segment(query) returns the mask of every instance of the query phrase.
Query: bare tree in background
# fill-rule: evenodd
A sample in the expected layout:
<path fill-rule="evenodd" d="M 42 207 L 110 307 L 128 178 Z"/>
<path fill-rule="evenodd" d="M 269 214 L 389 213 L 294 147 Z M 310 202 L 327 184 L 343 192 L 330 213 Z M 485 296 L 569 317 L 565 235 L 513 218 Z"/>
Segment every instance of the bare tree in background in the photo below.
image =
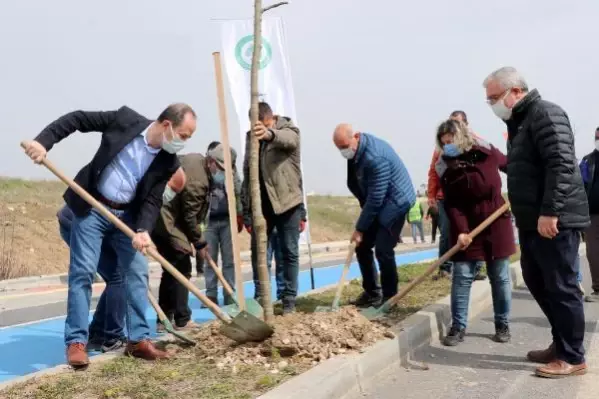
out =
<path fill-rule="evenodd" d="M 250 188 L 252 219 L 252 228 L 255 235 L 257 256 L 257 267 L 261 290 L 260 295 L 263 308 L 265 323 L 273 324 L 274 316 L 271 294 L 270 277 L 266 264 L 267 246 L 266 223 L 262 211 L 259 177 L 259 157 L 260 143 L 253 133 L 253 128 L 258 121 L 258 110 L 259 94 L 258 76 L 262 45 L 262 14 L 270 9 L 289 3 L 283 2 L 274 4 L 263 9 L 261 0 L 255 0 L 254 9 L 254 32 L 253 51 L 251 69 L 251 105 L 250 118 L 252 130 L 250 137 L 251 142 L 250 165 Z"/>

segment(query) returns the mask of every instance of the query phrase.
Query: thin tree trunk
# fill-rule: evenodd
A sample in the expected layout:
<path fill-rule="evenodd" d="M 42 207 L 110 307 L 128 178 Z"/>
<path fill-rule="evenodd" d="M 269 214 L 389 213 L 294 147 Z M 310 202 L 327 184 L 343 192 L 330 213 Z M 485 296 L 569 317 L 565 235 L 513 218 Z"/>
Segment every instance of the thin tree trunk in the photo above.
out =
<path fill-rule="evenodd" d="M 259 158 L 259 152 L 260 142 L 251 133 L 250 176 L 250 188 L 252 215 L 253 220 L 252 226 L 256 242 L 258 277 L 259 276 L 261 292 L 260 293 L 261 300 L 264 311 L 264 318 L 266 323 L 272 324 L 274 318 L 269 273 L 266 266 L 266 253 L 267 249 L 266 222 L 263 215 L 262 210 L 259 175 L 260 171 Z M 259 95 L 258 76 L 258 69 L 261 55 L 262 39 L 261 33 L 262 17 L 262 0 L 255 0 L 254 21 L 254 43 L 251 70 L 251 109 L 250 118 L 252 127 L 258 122 L 258 99 Z"/>

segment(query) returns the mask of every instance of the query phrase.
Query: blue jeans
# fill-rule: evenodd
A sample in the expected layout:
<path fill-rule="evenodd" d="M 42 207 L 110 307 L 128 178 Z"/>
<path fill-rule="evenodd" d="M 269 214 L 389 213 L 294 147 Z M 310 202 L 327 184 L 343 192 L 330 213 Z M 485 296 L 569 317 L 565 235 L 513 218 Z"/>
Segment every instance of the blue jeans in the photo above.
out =
<path fill-rule="evenodd" d="M 208 245 L 209 253 L 214 262 L 218 262 L 219 251 L 222 257 L 222 272 L 225 279 L 230 286 L 235 290 L 235 272 L 231 230 L 228 217 L 223 219 L 210 219 L 205 232 L 205 238 Z M 204 276 L 206 284 L 206 296 L 213 298 L 217 298 L 218 286 L 218 279 L 212 267 L 207 266 L 204 271 Z M 225 291 L 224 297 L 228 298 L 227 303 L 231 300 Z"/>
<path fill-rule="evenodd" d="M 277 289 L 277 299 L 280 300 L 282 299 L 282 294 L 284 287 L 284 278 L 282 264 L 282 258 L 281 249 L 279 243 L 279 239 L 275 228 L 271 234 L 268 240 L 267 259 L 267 267 L 269 271 L 269 274 L 271 274 L 271 270 L 273 258 L 274 256 L 275 266 L 275 277 Z"/>
<path fill-rule="evenodd" d="M 444 208 L 444 200 L 438 200 L 437 202 L 438 212 L 439 210 L 438 222 L 440 235 L 439 242 L 439 257 L 441 257 L 451 248 L 450 239 L 450 224 L 448 216 Z M 447 262 L 440 266 L 440 270 L 447 272 L 451 272 L 452 266 L 452 262 Z"/>
<path fill-rule="evenodd" d="M 124 339 L 125 335 L 124 329 L 125 321 L 125 306 L 126 302 L 121 274 L 117 269 L 117 261 L 116 254 L 110 245 L 103 244 L 98 265 L 98 273 L 107 284 L 99 299 L 92 321 L 89 326 L 89 340 L 110 341 L 117 339 Z M 59 222 L 59 230 L 62 238 L 69 246 L 70 242 L 71 226 Z"/>
<path fill-rule="evenodd" d="M 282 284 L 280 288 L 281 294 L 281 300 L 294 300 L 297 295 L 299 268 L 299 229 L 301 217 L 300 207 L 298 206 L 280 215 L 265 215 L 267 226 L 267 234 L 269 241 L 274 234 L 280 247 L 280 251 Z M 255 297 L 259 297 L 261 288 L 257 268 L 257 255 L 255 235 L 251 235 L 251 251 L 253 275 L 255 290 Z"/>
<path fill-rule="evenodd" d="M 414 243 L 418 242 L 417 241 L 418 231 L 421 238 L 421 242 L 425 242 L 423 224 L 422 220 L 418 221 L 409 223 L 411 227 L 411 232 Z"/>
<path fill-rule="evenodd" d="M 495 325 L 507 325 L 509 321 L 509 316 L 511 305 L 512 288 L 511 283 L 509 267 L 509 258 L 502 258 L 487 262 L 487 271 L 491 286 Z M 461 329 L 466 329 L 468 320 L 468 309 L 471 287 L 476 271 L 476 267 L 477 261 L 468 261 L 464 262 L 454 262 L 453 267 L 453 274 L 451 296 L 452 325 Z"/>
<path fill-rule="evenodd" d="M 145 311 L 148 306 L 147 292 L 148 288 L 148 263 L 145 257 L 131 246 L 131 239 L 117 229 L 114 225 L 95 210 L 91 210 L 86 216 L 74 218 L 71 226 L 70 247 L 69 283 L 67 305 L 67 315 L 65 329 L 65 344 L 78 343 L 88 343 L 88 319 L 92 285 L 97 269 L 103 245 L 110 245 L 115 252 L 117 263 L 116 267 L 124 283 L 124 290 L 126 297 L 126 321 L 129 341 L 134 343 L 150 338 L 150 329 L 145 316 Z M 125 212 L 114 211 L 115 215 L 127 223 L 128 219 Z"/>

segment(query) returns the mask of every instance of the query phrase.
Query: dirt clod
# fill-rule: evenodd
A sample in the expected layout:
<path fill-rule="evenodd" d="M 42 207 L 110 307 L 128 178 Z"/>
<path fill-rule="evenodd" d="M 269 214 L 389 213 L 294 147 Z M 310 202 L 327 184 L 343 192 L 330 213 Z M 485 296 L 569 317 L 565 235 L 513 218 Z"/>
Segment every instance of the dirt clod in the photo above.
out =
<path fill-rule="evenodd" d="M 290 359 L 295 363 L 299 362 L 309 364 L 326 360 L 333 356 L 351 352 L 359 352 L 380 339 L 394 336 L 385 326 L 371 322 L 365 318 L 353 307 L 343 307 L 339 311 L 308 314 L 299 312 L 288 315 L 275 317 L 274 334 L 264 342 L 240 345 L 219 334 L 220 323 L 216 322 L 211 323 L 193 333 L 192 338 L 198 342 L 194 353 L 197 358 L 213 361 L 218 369 L 231 368 L 238 364 L 259 365 L 270 370 L 282 370 L 289 366 L 290 362 L 281 358 Z M 176 345 L 167 345 L 167 351 L 180 351 Z"/>

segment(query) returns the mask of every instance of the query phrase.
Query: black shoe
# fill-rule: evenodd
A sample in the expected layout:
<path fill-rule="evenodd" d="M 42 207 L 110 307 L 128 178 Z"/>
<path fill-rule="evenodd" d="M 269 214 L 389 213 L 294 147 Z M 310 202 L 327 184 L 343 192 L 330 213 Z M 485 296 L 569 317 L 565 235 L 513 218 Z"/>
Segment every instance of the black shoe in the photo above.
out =
<path fill-rule="evenodd" d="M 474 279 L 476 281 L 482 281 L 486 280 L 487 276 L 483 274 L 483 273 L 479 271 L 475 276 Z"/>
<path fill-rule="evenodd" d="M 104 341 L 104 339 L 99 337 L 90 337 L 87 344 L 86 349 L 87 352 L 100 352 Z"/>
<path fill-rule="evenodd" d="M 585 302 L 593 303 L 598 302 L 599 302 L 599 291 L 595 291 L 589 295 L 588 294 L 585 298 Z"/>
<path fill-rule="evenodd" d="M 507 343 L 511 340 L 511 336 L 508 324 L 501 324 L 496 326 L 496 332 L 494 336 L 493 335 L 493 340 L 496 342 L 503 343 Z"/>
<path fill-rule="evenodd" d="M 373 296 L 365 292 L 363 292 L 358 298 L 350 302 L 350 304 L 360 308 L 375 307 L 380 307 L 382 303 L 382 296 L 378 295 L 379 296 Z"/>
<path fill-rule="evenodd" d="M 295 312 L 296 308 L 296 303 L 295 298 L 284 298 L 282 299 L 283 309 L 283 315 L 289 314 Z"/>
<path fill-rule="evenodd" d="M 446 337 L 444 338 L 443 343 L 446 346 L 456 346 L 460 343 L 464 341 L 465 333 L 465 329 L 462 329 L 455 327 L 452 326 Z"/>
<path fill-rule="evenodd" d="M 105 341 L 101 347 L 101 351 L 104 353 L 115 351 L 124 348 L 127 344 L 127 339 L 123 337 L 124 338 L 119 338 L 111 340 Z"/>

